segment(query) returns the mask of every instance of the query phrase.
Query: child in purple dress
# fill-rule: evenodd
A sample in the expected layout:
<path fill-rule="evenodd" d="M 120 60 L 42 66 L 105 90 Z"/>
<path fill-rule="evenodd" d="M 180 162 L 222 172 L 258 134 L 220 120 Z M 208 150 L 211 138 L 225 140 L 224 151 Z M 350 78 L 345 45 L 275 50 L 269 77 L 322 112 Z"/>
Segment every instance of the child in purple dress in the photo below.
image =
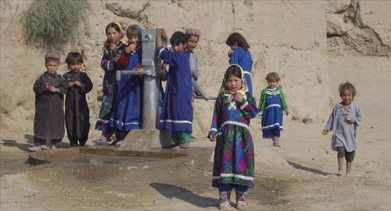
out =
<path fill-rule="evenodd" d="M 253 187 L 254 173 L 254 150 L 252 137 L 249 130 L 250 119 L 255 117 L 258 112 L 254 98 L 248 93 L 243 71 L 241 67 L 235 64 L 230 66 L 227 70 L 224 77 L 223 83 L 216 101 L 214 111 L 211 129 L 208 136 L 211 141 L 216 141 L 213 171 L 213 180 L 212 185 L 219 189 L 220 202 L 219 209 L 226 210 L 231 207 L 230 202 L 230 196 L 232 189 L 235 189 L 236 195 L 236 206 L 239 210 L 243 210 L 247 208 L 246 202 L 248 189 Z"/>

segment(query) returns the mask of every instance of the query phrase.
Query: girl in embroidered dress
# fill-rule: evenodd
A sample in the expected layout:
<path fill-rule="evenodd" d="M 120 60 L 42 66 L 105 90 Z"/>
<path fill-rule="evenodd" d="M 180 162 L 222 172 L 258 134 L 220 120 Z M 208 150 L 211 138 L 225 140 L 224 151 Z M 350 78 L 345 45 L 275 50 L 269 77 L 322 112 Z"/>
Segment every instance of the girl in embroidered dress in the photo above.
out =
<path fill-rule="evenodd" d="M 254 164 L 254 151 L 252 137 L 249 130 L 250 119 L 255 117 L 258 112 L 254 98 L 248 92 L 247 86 L 242 68 L 238 65 L 231 65 L 227 70 L 220 90 L 215 105 L 211 129 L 208 136 L 211 141 L 216 141 L 213 171 L 213 177 L 212 186 L 219 188 L 220 203 L 219 208 L 225 210 L 230 208 L 230 195 L 233 188 L 236 190 L 236 205 L 239 210 L 243 210 L 247 208 L 246 201 L 248 188 L 253 188 Z"/>
<path fill-rule="evenodd" d="M 283 130 L 283 112 L 284 110 L 287 116 L 289 113 L 287 104 L 285 100 L 284 95 L 280 87 L 277 86 L 280 79 L 279 74 L 272 72 L 267 74 L 266 78 L 268 85 L 268 87 L 262 90 L 260 99 L 259 106 L 260 115 L 262 115 L 262 126 L 263 138 L 268 139 L 272 139 L 273 146 L 280 147 L 279 143 L 280 131 Z"/>
<path fill-rule="evenodd" d="M 117 146 L 121 145 L 128 132 L 133 129 L 141 129 L 141 112 L 142 90 L 143 78 L 136 75 L 121 75 L 121 80 L 116 82 L 116 92 L 110 119 L 109 126 L 121 131 L 122 139 L 118 139 L 113 144 Z M 141 36 L 142 30 L 140 26 L 134 24 L 129 26 L 126 31 L 126 33 L 128 40 L 128 46 L 121 52 L 121 56 L 118 62 L 119 69 L 143 71 L 141 64 L 142 60 L 142 55 Z"/>
<path fill-rule="evenodd" d="M 338 170 L 337 177 L 342 175 L 344 156 L 346 160 L 346 177 L 350 177 L 351 166 L 355 156 L 355 150 L 357 147 L 358 143 L 356 139 L 356 128 L 361 124 L 363 117 L 359 106 L 353 103 L 354 98 L 356 93 L 355 87 L 349 82 L 345 82 L 339 86 L 339 90 L 342 101 L 334 106 L 333 110 L 325 127 L 323 131 L 323 135 L 327 135 L 329 131 L 333 131 L 332 142 L 332 149 L 338 152 L 337 156 L 338 160 Z"/>
<path fill-rule="evenodd" d="M 250 72 L 251 72 L 253 63 L 250 51 L 249 50 L 250 47 L 243 35 L 239 33 L 235 32 L 235 33 L 230 34 L 226 41 L 226 43 L 231 49 L 228 53 L 228 57 L 230 57 L 229 62 L 229 64 L 236 64 L 240 65 L 244 72 L 249 92 L 252 96 L 252 85 Z"/>
<path fill-rule="evenodd" d="M 122 27 L 120 24 L 113 22 L 108 24 L 106 28 L 106 32 L 107 40 L 105 41 L 104 48 L 103 56 L 101 62 L 101 66 L 105 73 L 103 80 L 103 96 L 101 108 L 98 119 L 96 123 L 95 129 L 102 131 L 102 135 L 94 141 L 99 142 L 109 142 L 111 141 L 110 137 L 115 131 L 117 140 L 121 140 L 122 139 L 120 131 L 117 131 L 113 128 L 108 126 L 111 111 L 112 107 L 112 102 L 114 98 L 115 90 L 115 73 L 118 68 L 118 62 L 121 53 L 126 46 L 123 42 L 124 38 Z"/>

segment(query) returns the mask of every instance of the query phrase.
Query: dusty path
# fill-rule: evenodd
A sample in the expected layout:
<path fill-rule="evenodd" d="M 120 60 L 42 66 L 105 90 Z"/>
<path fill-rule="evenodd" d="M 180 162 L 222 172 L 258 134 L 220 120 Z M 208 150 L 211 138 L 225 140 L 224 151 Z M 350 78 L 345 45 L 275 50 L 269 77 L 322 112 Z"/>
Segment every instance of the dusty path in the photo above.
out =
<path fill-rule="evenodd" d="M 304 124 L 296 121 L 287 121 L 281 140 L 282 148 L 272 148 L 268 142 L 260 139 L 259 119 L 252 122 L 252 133 L 255 139 L 256 151 L 256 171 L 255 188 L 251 189 L 248 202 L 250 210 L 389 210 L 391 206 L 391 154 L 390 133 L 391 123 L 391 98 L 387 91 L 391 81 L 391 60 L 386 58 L 358 57 L 330 57 L 328 72 L 330 79 L 330 88 L 334 95 L 333 104 L 339 101 L 337 87 L 340 82 L 348 80 L 355 84 L 358 91 L 355 101 L 364 112 L 364 123 L 358 129 L 359 146 L 352 170 L 352 178 L 333 176 L 337 168 L 336 153 L 330 150 L 330 136 L 321 136 L 323 123 Z M 25 163 L 28 156 L 25 148 L 31 145 L 31 134 L 1 131 L 0 210 L 179 210 L 217 210 L 217 190 L 211 187 L 211 168 L 210 157 L 214 145 L 204 138 L 198 138 L 193 145 L 205 147 L 208 152 L 205 156 L 194 159 L 194 163 L 188 160 L 170 163 L 148 163 L 137 166 L 97 168 L 87 165 L 45 165 L 31 167 Z"/>

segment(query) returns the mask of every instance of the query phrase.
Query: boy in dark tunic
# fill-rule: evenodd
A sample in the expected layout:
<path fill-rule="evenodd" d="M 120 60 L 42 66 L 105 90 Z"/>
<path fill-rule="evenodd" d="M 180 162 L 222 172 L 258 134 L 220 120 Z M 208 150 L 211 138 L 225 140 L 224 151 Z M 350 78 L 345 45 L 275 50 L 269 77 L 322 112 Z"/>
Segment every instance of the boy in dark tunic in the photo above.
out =
<path fill-rule="evenodd" d="M 64 77 L 68 84 L 68 90 L 66 95 L 65 106 L 65 119 L 67 132 L 71 147 L 80 146 L 85 146 L 85 144 L 88 139 L 88 135 L 90 126 L 89 117 L 89 110 L 88 105 L 86 99 L 86 94 L 92 89 L 93 85 L 90 79 L 86 73 L 80 71 L 81 67 L 83 63 L 83 59 L 81 54 L 77 52 L 72 52 L 67 55 L 66 62 L 70 71 L 64 74 Z"/>
<path fill-rule="evenodd" d="M 51 140 L 51 149 L 56 149 L 55 145 L 60 142 L 64 136 L 64 120 L 63 99 L 67 89 L 67 84 L 64 78 L 56 73 L 60 62 L 60 56 L 56 53 L 49 53 L 45 55 L 45 66 L 47 71 L 38 77 L 35 82 L 33 88 L 35 95 L 35 102 L 36 110 L 34 120 L 34 147 L 30 147 L 27 149 L 34 152 L 36 151 L 40 151 L 46 140 Z"/>

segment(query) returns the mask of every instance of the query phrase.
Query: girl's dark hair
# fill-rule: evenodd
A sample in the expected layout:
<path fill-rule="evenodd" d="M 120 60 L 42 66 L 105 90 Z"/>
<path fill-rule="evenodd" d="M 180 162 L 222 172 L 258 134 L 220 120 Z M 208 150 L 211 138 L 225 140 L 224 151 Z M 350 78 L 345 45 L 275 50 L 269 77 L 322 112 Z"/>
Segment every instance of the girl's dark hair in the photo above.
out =
<path fill-rule="evenodd" d="M 229 77 L 233 75 L 239 78 L 242 78 L 242 72 L 239 66 L 235 65 L 231 65 L 226 71 L 224 76 L 224 80 L 228 80 Z"/>
<path fill-rule="evenodd" d="M 171 45 L 177 45 L 181 43 L 184 45 L 185 45 L 186 41 L 186 37 L 184 33 L 180 31 L 177 31 L 171 36 L 170 41 Z"/>
<path fill-rule="evenodd" d="M 235 32 L 231 34 L 230 34 L 226 41 L 226 43 L 228 46 L 235 45 L 235 44 L 240 47 L 241 47 L 247 51 L 250 47 L 246 40 L 240 33 Z"/>
<path fill-rule="evenodd" d="M 69 65 L 79 63 L 83 64 L 81 63 L 83 63 L 83 59 L 81 54 L 77 52 L 70 52 L 67 56 L 65 62 Z"/>
<path fill-rule="evenodd" d="M 117 32 L 121 32 L 121 30 L 117 23 L 111 22 L 113 23 L 109 23 L 106 27 L 106 34 L 109 28 L 114 28 Z"/>

